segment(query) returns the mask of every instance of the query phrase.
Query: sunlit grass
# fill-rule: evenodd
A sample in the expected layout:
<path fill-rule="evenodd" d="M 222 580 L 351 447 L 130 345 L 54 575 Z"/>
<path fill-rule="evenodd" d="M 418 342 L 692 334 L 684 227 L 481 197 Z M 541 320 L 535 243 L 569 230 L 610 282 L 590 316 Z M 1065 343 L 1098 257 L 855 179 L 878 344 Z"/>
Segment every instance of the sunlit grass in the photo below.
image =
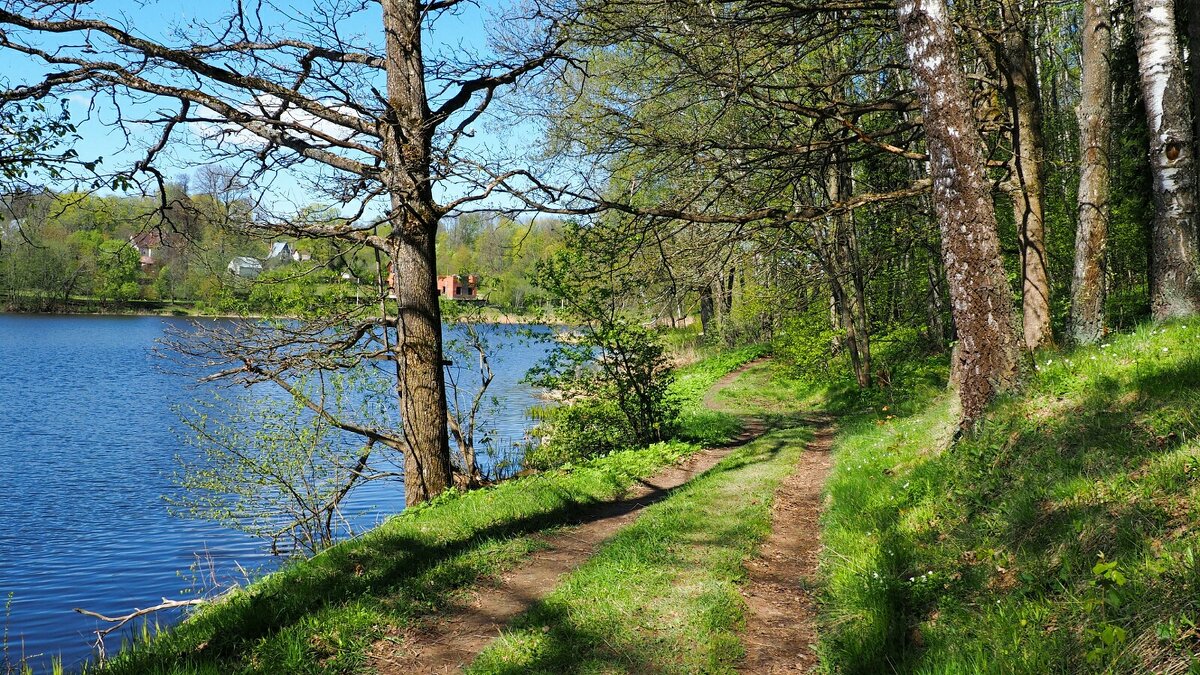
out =
<path fill-rule="evenodd" d="M 515 566 L 541 545 L 535 535 L 574 521 L 585 509 L 618 496 L 637 481 L 699 449 L 699 445 L 675 442 L 621 452 L 471 493 L 449 493 L 429 504 L 403 513 L 360 538 L 336 546 L 307 561 L 292 564 L 216 604 L 201 609 L 183 624 L 165 631 L 148 630 L 102 669 L 110 673 L 355 672 L 365 668 L 367 649 L 390 628 L 405 625 L 420 616 L 439 610 L 477 583 Z M 749 352 L 698 363 L 681 372 L 679 394 L 685 403 L 698 405 L 706 389 L 716 380 L 759 352 Z"/>
<path fill-rule="evenodd" d="M 743 562 L 770 530 L 770 506 L 777 484 L 790 473 L 810 433 L 794 429 L 768 435 L 740 449 L 704 476 L 691 482 L 664 501 L 648 508 L 635 524 L 623 530 L 583 567 L 570 575 L 556 591 L 511 626 L 467 671 L 477 673 L 701 673 L 732 672 L 744 651 L 737 634 L 744 621 L 744 603 L 736 585 L 744 576 Z"/>
<path fill-rule="evenodd" d="M 914 415 L 879 409 L 844 421 L 837 445 L 837 466 L 829 484 L 831 506 L 825 518 L 823 667 L 832 672 L 1003 673 L 1088 672 L 1189 672 L 1200 667 L 1200 564 L 1200 541 L 1193 532 L 1200 510 L 1200 325 L 1147 326 L 1093 348 L 1038 355 L 1026 389 L 997 404 L 981 429 L 949 446 L 955 422 L 950 395 L 927 399 Z"/>
<path fill-rule="evenodd" d="M 681 402 L 680 438 L 703 445 L 717 445 L 728 441 L 736 436 L 742 429 L 741 415 L 725 410 L 713 410 L 704 405 L 704 396 L 719 379 L 743 365 L 764 355 L 767 351 L 764 346 L 752 346 L 722 352 L 678 369 L 670 392 Z"/>
<path fill-rule="evenodd" d="M 477 673 L 714 673 L 734 671 L 745 651 L 737 632 L 743 627 L 745 606 L 737 586 L 745 576 L 744 562 L 770 531 L 770 508 L 778 484 L 791 473 L 812 432 L 809 425 L 773 432 L 737 450 L 716 467 L 649 509 L 631 526 L 623 530 L 549 596 L 511 626 L 468 670 Z M 766 363 L 753 367 L 723 391 L 735 392 L 725 399 L 729 409 L 801 424 L 798 414 L 804 402 L 797 384 Z M 765 407 L 753 408 L 753 401 L 765 401 Z"/>

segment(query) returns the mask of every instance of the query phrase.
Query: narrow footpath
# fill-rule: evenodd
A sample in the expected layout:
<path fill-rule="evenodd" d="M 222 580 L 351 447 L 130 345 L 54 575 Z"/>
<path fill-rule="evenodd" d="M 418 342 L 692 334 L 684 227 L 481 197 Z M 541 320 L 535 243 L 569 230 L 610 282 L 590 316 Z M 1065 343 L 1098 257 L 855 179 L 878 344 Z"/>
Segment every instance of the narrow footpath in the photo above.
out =
<path fill-rule="evenodd" d="M 460 673 L 499 635 L 505 626 L 551 593 L 565 576 L 592 557 L 611 536 L 634 522 L 648 506 L 669 497 L 672 491 L 712 468 L 738 448 L 757 439 L 768 430 L 763 417 L 745 417 L 742 434 L 726 446 L 704 450 L 640 483 L 620 500 L 599 505 L 574 526 L 539 537 L 544 547 L 522 565 L 489 584 L 482 584 L 457 603 L 414 626 L 398 630 L 377 642 L 369 654 L 369 666 L 378 673 Z M 815 572 L 820 494 L 828 468 L 832 435 L 828 420 L 818 420 L 818 434 L 800 458 L 796 471 L 780 486 L 772 516 L 772 533 L 757 558 L 748 562 L 749 579 L 743 591 L 749 607 L 744 638 L 747 651 L 744 672 L 794 672 L 815 665 L 812 601 L 802 589 L 805 581 Z M 748 364 L 719 380 L 704 399 L 705 406 L 724 409 L 713 395 L 756 366 L 757 362 Z"/>
<path fill-rule="evenodd" d="M 467 600 L 428 618 L 417 627 L 387 636 L 376 644 L 370 655 L 371 665 L 382 675 L 406 673 L 458 673 L 487 647 L 507 623 L 528 610 L 556 587 L 560 579 L 593 556 L 602 544 L 623 528 L 634 522 L 645 508 L 665 498 L 675 489 L 715 466 L 737 448 L 757 439 L 764 433 L 764 425 L 756 418 L 744 422 L 742 432 L 727 445 L 702 451 L 638 484 L 620 500 L 600 505 L 576 525 L 541 537 L 544 548 L 532 555 L 526 564 L 505 574 L 498 581 L 471 592 Z M 744 371 L 744 367 L 717 381 L 715 389 L 733 381 Z"/>
<path fill-rule="evenodd" d="M 746 562 L 747 580 L 740 589 L 747 605 L 746 626 L 741 636 L 747 655 L 739 668 L 740 673 L 756 674 L 811 672 L 817 667 L 816 600 L 813 591 L 821 545 L 819 538 L 824 485 L 833 464 L 832 449 L 835 433 L 833 419 L 827 416 L 812 416 L 805 421 L 814 429 L 814 438 L 808 443 L 793 472 L 777 490 L 771 511 L 771 533 L 753 558 Z M 764 361 L 759 359 L 722 378 L 704 397 L 705 406 L 713 409 L 731 411 L 720 399 L 720 392 Z"/>
<path fill-rule="evenodd" d="M 795 471 L 785 480 L 777 492 L 772 508 L 772 532 L 759 550 L 758 555 L 747 563 L 748 579 L 741 590 L 748 607 L 745 629 L 742 636 L 747 655 L 739 671 L 756 674 L 808 672 L 816 668 L 816 599 L 811 591 L 817 572 L 822 496 L 826 478 L 833 464 L 832 451 L 834 432 L 831 419 L 820 419 L 815 436 L 801 456 Z"/>

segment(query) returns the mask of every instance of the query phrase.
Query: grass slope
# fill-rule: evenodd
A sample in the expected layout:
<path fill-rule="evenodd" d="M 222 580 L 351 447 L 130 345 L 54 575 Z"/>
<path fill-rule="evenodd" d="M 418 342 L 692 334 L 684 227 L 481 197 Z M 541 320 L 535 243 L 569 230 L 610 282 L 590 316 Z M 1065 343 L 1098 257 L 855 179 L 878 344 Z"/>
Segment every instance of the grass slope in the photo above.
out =
<path fill-rule="evenodd" d="M 717 353 L 706 358 L 677 370 L 672 392 L 681 401 L 681 437 L 685 440 L 708 446 L 720 444 L 736 436 L 741 431 L 741 423 L 738 416 L 726 410 L 714 410 L 704 406 L 703 400 L 706 393 L 720 378 L 749 362 L 764 355 L 767 351 L 764 346 L 751 346 Z M 735 405 L 739 412 L 745 411 Z"/>
<path fill-rule="evenodd" d="M 683 486 L 666 500 L 648 508 L 638 520 L 611 540 L 584 566 L 570 575 L 550 596 L 517 621 L 467 670 L 473 673 L 697 673 L 732 672 L 743 652 L 736 633 L 743 625 L 744 604 L 736 585 L 745 576 L 743 562 L 770 531 L 770 505 L 777 486 L 792 470 L 811 432 L 805 429 L 791 429 L 770 434 L 742 448 L 702 476 Z"/>
<path fill-rule="evenodd" d="M 678 442 L 615 453 L 575 466 L 465 494 L 449 493 L 422 508 L 406 511 L 361 538 L 340 544 L 311 559 L 292 564 L 211 606 L 204 607 L 178 627 L 152 635 L 148 632 L 102 667 L 104 673 L 338 673 L 362 670 L 367 648 L 391 626 L 399 626 L 446 604 L 457 592 L 520 563 L 538 545 L 531 535 L 572 521 L 588 506 L 617 497 L 635 482 L 697 450 L 699 445 Z M 716 380 L 757 353 L 745 350 L 691 365 L 680 372 L 678 394 L 688 410 L 697 410 L 699 398 Z M 738 431 L 726 422 L 723 429 L 708 428 L 694 436 L 712 438 Z"/>
<path fill-rule="evenodd" d="M 1095 348 L 1038 356 L 1037 371 L 1022 394 L 998 403 L 979 432 L 950 446 L 954 416 L 950 396 L 908 402 L 915 411 L 877 408 L 871 414 L 844 420 L 837 445 L 837 465 L 828 485 L 832 505 L 824 519 L 824 604 L 822 653 L 825 670 L 842 673 L 965 673 L 1200 672 L 1200 538 L 1197 534 L 1200 492 L 1200 326 L 1147 327 Z"/>

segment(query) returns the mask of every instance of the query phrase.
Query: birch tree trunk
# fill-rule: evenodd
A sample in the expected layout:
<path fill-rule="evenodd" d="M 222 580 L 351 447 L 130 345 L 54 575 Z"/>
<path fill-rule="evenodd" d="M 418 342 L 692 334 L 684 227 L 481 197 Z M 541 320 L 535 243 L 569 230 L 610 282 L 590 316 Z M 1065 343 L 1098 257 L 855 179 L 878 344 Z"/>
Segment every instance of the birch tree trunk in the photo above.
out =
<path fill-rule="evenodd" d="M 1150 137 L 1150 160 L 1153 176 L 1153 188 L 1156 211 L 1151 236 L 1150 297 L 1153 316 L 1158 320 L 1197 313 L 1197 246 L 1195 228 L 1196 189 L 1197 180 L 1188 87 L 1178 46 L 1173 0 L 1134 0 L 1141 91 L 1145 105 Z"/>
<path fill-rule="evenodd" d="M 391 193 L 391 220 L 393 228 L 388 236 L 394 268 L 393 290 L 397 299 L 397 340 L 394 347 L 405 448 L 405 476 L 406 504 L 415 505 L 431 498 L 452 486 L 442 352 L 441 316 L 436 286 L 436 231 L 440 213 L 433 198 L 429 171 L 432 147 L 421 44 L 421 3 L 411 0 L 382 0 L 386 45 L 388 110 L 381 144 L 388 168 L 384 180 Z"/>
<path fill-rule="evenodd" d="M 1187 14 L 1189 63 L 1193 121 L 1193 139 L 1196 144 L 1197 152 L 1200 152 L 1200 3 L 1195 0 L 1180 0 L 1182 4 L 1188 8 Z M 1200 161 L 1197 165 L 1198 186 L 1200 184 Z"/>
<path fill-rule="evenodd" d="M 830 229 L 821 246 L 821 255 L 840 314 L 840 321 L 845 337 L 844 343 L 848 350 L 858 386 L 864 388 L 872 386 L 870 339 L 870 330 L 861 265 L 859 261 L 857 239 L 853 214 L 845 213 L 830 217 Z M 853 187 L 848 165 L 843 153 L 837 152 L 827 174 L 828 198 L 834 203 L 839 203 L 852 195 Z"/>
<path fill-rule="evenodd" d="M 1029 43 L 1027 23 L 1023 15 L 1020 0 L 1003 0 L 1001 7 L 1004 49 L 1003 61 L 1008 84 L 1006 93 L 1012 118 L 1013 175 L 1015 184 L 1011 190 L 1022 261 L 1023 336 L 1026 349 L 1033 350 L 1050 345 L 1053 341 L 1050 311 L 1050 289 L 1045 241 L 1045 227 L 1043 203 L 1044 187 L 1043 171 L 1044 143 L 1042 128 L 1043 117 L 1035 58 Z"/>
<path fill-rule="evenodd" d="M 958 339 L 954 365 L 965 427 L 981 416 L 992 397 L 1017 383 L 1019 351 L 1008 285 L 1004 274 L 989 183 L 986 176 L 982 144 L 975 129 L 975 121 L 944 0 L 899 0 L 897 4 L 899 22 L 921 107 L 933 183 L 933 202 L 940 226 L 943 262 L 948 280 Z"/>
<path fill-rule="evenodd" d="M 1110 0 L 1086 0 L 1084 4 L 1084 19 L 1082 39 L 1082 78 L 1079 110 L 1081 171 L 1078 198 L 1079 215 L 1076 236 L 1072 291 L 1070 338 L 1077 345 L 1093 344 L 1102 337 L 1104 325 L 1106 243 L 1109 219 L 1110 181 L 1109 169 L 1111 138 L 1111 69 L 1109 59 L 1112 42 L 1112 34 Z"/>

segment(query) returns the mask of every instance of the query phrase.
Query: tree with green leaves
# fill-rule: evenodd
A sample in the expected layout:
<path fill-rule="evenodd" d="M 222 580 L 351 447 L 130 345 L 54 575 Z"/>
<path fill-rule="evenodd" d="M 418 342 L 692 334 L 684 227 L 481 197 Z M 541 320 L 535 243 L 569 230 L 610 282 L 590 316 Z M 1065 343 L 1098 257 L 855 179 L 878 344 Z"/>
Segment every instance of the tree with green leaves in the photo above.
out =
<path fill-rule="evenodd" d="M 91 169 L 95 164 L 79 162 L 77 153 L 71 146 L 77 138 L 75 126 L 71 122 L 65 100 L 60 103 L 56 110 L 40 100 L 8 100 L 0 95 L 0 177 L 10 182 L 25 183 L 40 173 L 52 180 L 62 177 L 65 166 L 72 164 L 87 164 Z"/>

